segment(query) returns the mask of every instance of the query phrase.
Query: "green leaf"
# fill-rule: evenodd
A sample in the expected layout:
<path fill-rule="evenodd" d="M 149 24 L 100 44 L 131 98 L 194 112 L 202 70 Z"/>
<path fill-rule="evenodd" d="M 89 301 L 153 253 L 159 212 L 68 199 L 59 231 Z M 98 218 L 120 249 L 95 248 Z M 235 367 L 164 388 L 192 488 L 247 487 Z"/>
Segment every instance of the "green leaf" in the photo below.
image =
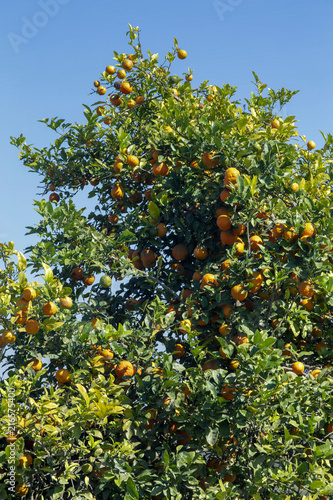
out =
<path fill-rule="evenodd" d="M 27 263 L 26 259 L 22 253 L 18 251 L 17 253 L 18 263 L 18 264 L 20 271 L 24 271 L 27 267 Z"/>
<path fill-rule="evenodd" d="M 47 265 L 44 263 L 42 263 L 43 269 L 44 267 L 45 275 L 45 282 L 49 283 L 53 281 L 54 277 L 52 269 Z"/>
<path fill-rule="evenodd" d="M 216 443 L 219 436 L 219 432 L 217 428 L 211 428 L 207 430 L 206 434 L 206 438 L 207 442 L 210 446 L 214 446 Z"/>
<path fill-rule="evenodd" d="M 89 405 L 90 401 L 89 397 L 85 388 L 80 384 L 76 384 L 76 386 L 78 390 L 84 399 L 87 406 Z"/>
<path fill-rule="evenodd" d="M 148 210 L 151 217 L 156 220 L 159 219 L 160 214 L 160 210 L 156 204 L 152 201 L 150 201 L 148 205 Z"/>
<path fill-rule="evenodd" d="M 126 492 L 127 494 L 129 499 L 139 499 L 139 494 L 134 483 L 132 478 L 130 477 L 129 477 L 126 483 Z"/>

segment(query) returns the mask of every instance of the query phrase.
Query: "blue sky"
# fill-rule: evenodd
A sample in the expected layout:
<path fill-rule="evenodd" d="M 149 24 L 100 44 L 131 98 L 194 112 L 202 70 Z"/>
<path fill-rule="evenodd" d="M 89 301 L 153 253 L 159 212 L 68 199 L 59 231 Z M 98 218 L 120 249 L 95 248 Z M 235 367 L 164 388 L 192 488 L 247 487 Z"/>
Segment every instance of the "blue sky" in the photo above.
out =
<path fill-rule="evenodd" d="M 179 46 L 189 52 L 186 61 L 176 61 L 174 69 L 179 75 L 191 67 L 194 71 L 193 86 L 207 79 L 213 84 L 220 85 L 227 83 L 238 87 L 237 97 L 241 99 L 248 96 L 252 88 L 252 69 L 270 87 L 277 89 L 283 87 L 299 91 L 283 114 L 296 115 L 300 132 L 320 146 L 324 145 L 319 131 L 333 132 L 332 119 L 333 103 L 331 97 L 333 75 L 331 61 L 333 3 L 329 0 L 190 0 L 170 0 L 163 2 L 150 0 L 115 2 L 108 0 L 17 0 L 4 3 L 0 20 L 1 102 L 0 143 L 1 152 L 0 181 L 0 242 L 13 240 L 20 251 L 34 242 L 33 238 L 24 236 L 26 226 L 32 225 L 39 219 L 33 208 L 33 200 L 41 198 L 37 175 L 28 172 L 18 159 L 18 152 L 10 143 L 9 137 L 24 134 L 28 142 L 40 147 L 48 145 L 55 137 L 38 119 L 58 116 L 70 121 L 82 121 L 82 103 L 90 104 L 94 100 L 89 94 L 93 82 L 108 64 L 112 64 L 113 50 L 126 53 L 128 23 L 140 27 L 143 49 L 163 54 L 173 46 L 173 37 L 178 38 Z M 79 204 L 85 207 L 85 200 L 81 197 Z"/>

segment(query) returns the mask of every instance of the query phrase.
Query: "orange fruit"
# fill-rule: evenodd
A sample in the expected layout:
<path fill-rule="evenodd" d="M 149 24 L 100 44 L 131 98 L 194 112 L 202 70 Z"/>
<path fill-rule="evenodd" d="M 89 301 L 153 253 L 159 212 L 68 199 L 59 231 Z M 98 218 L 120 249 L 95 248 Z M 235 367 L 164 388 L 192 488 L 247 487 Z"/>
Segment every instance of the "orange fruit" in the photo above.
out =
<path fill-rule="evenodd" d="M 254 235 L 250 237 L 250 245 L 252 250 L 255 251 L 255 252 L 260 250 L 260 246 L 258 246 L 263 244 L 263 242 L 260 236 Z"/>
<path fill-rule="evenodd" d="M 83 277 L 83 270 L 81 268 L 75 267 L 72 269 L 71 276 L 72 280 L 76 280 L 74 281 L 81 280 Z"/>
<path fill-rule="evenodd" d="M 236 395 L 236 388 L 232 387 L 227 384 L 223 384 L 221 391 L 221 396 L 225 399 L 229 401 L 234 399 Z"/>
<path fill-rule="evenodd" d="M 41 370 L 42 366 L 42 361 L 36 358 L 35 358 L 31 367 L 34 371 L 38 371 Z"/>
<path fill-rule="evenodd" d="M 2 340 L 3 338 L 4 343 L 8 344 L 12 344 L 14 343 L 16 339 L 16 335 L 11 331 L 7 330 L 5 330 L 2 335 Z"/>
<path fill-rule="evenodd" d="M 219 158 L 213 158 L 216 154 L 216 152 L 211 152 L 211 153 L 206 151 L 203 155 L 202 157 L 202 161 L 206 167 L 211 168 L 219 164 Z"/>
<path fill-rule="evenodd" d="M 157 226 L 157 236 L 160 237 L 164 237 L 167 233 L 167 228 L 165 224 L 161 223 L 160 222 Z"/>
<path fill-rule="evenodd" d="M 232 233 L 235 235 L 239 236 L 244 234 L 245 232 L 245 224 L 241 223 L 243 224 L 241 224 L 237 227 L 232 229 Z"/>
<path fill-rule="evenodd" d="M 235 359 L 236 360 L 232 360 L 229 364 L 229 368 L 234 371 L 236 371 L 239 367 L 239 360 Z"/>
<path fill-rule="evenodd" d="M 238 346 L 246 344 L 250 343 L 249 342 L 248 337 L 244 336 L 240 334 L 238 334 L 233 337 L 233 342 Z"/>
<path fill-rule="evenodd" d="M 292 370 L 295 374 L 300 375 L 303 373 L 305 368 L 303 363 L 296 361 L 298 362 L 294 362 L 292 366 Z"/>
<path fill-rule="evenodd" d="M 191 81 L 193 80 L 193 75 L 191 74 L 187 74 L 185 77 L 186 81 L 190 82 Z"/>
<path fill-rule="evenodd" d="M 215 274 L 207 273 L 202 278 L 201 287 L 200 285 L 201 290 L 204 286 L 218 286 L 218 282 L 214 275 Z"/>
<path fill-rule="evenodd" d="M 117 199 L 123 198 L 124 194 L 124 191 L 120 185 L 118 184 L 112 188 L 111 193 L 112 198 Z"/>
<path fill-rule="evenodd" d="M 199 271 L 195 271 L 192 276 L 192 280 L 199 281 L 201 280 L 202 276 L 202 275 Z"/>
<path fill-rule="evenodd" d="M 307 148 L 310 150 L 314 149 L 316 147 L 316 143 L 315 145 L 314 141 L 311 140 L 307 142 Z"/>
<path fill-rule="evenodd" d="M 114 66 L 110 65 L 107 66 L 105 71 L 110 75 L 112 75 L 116 73 L 116 68 Z"/>
<path fill-rule="evenodd" d="M 123 69 L 128 70 L 128 71 L 132 69 L 133 65 L 133 61 L 130 59 L 125 59 L 122 63 L 122 65 Z"/>
<path fill-rule="evenodd" d="M 319 337 L 321 337 L 323 332 L 318 327 L 314 326 L 312 330 L 312 336 L 316 338 Z"/>
<path fill-rule="evenodd" d="M 198 246 L 200 247 L 196 247 L 193 252 L 194 257 L 199 260 L 205 260 L 208 256 L 208 252 L 207 248 L 202 247 Z"/>
<path fill-rule="evenodd" d="M 146 99 L 142 96 L 137 96 L 136 101 L 135 99 L 136 104 L 142 104 L 145 100 Z"/>
<path fill-rule="evenodd" d="M 73 303 L 71 298 L 69 297 L 62 297 L 60 300 L 60 307 L 63 309 L 70 309 L 72 307 Z"/>
<path fill-rule="evenodd" d="M 180 344 L 176 344 L 174 348 L 174 353 L 173 355 L 175 359 L 179 359 L 184 356 L 185 352 L 185 350 L 184 346 Z"/>
<path fill-rule="evenodd" d="M 311 223 L 307 223 L 306 222 L 305 227 L 301 235 L 301 236 L 305 236 L 310 237 L 314 236 L 316 232 L 315 226 Z"/>
<path fill-rule="evenodd" d="M 27 454 L 20 457 L 19 462 L 19 466 L 22 467 L 30 466 L 32 464 L 33 460 L 31 455 L 29 454 Z"/>
<path fill-rule="evenodd" d="M 230 184 L 237 186 L 237 176 L 241 175 L 237 168 L 230 167 L 225 171 L 224 180 L 224 184 L 227 188 Z"/>
<path fill-rule="evenodd" d="M 249 282 L 253 284 L 253 287 L 250 288 L 250 293 L 254 293 L 259 290 L 263 282 L 264 278 L 261 272 L 257 271 L 255 271 L 252 278 Z"/>
<path fill-rule="evenodd" d="M 317 352 L 321 353 L 323 349 L 327 349 L 328 347 L 326 343 L 327 342 L 322 341 L 317 344 L 316 343 L 315 349 L 316 347 Z"/>
<path fill-rule="evenodd" d="M 134 99 L 130 99 L 127 104 L 127 109 L 129 109 L 133 108 L 136 104 L 135 100 Z"/>
<path fill-rule="evenodd" d="M 126 71 L 123 69 L 119 69 L 117 72 L 117 77 L 120 79 L 124 79 L 126 76 Z"/>
<path fill-rule="evenodd" d="M 126 160 L 128 164 L 132 167 L 135 167 L 139 165 L 140 161 L 138 157 L 134 155 L 128 155 Z"/>
<path fill-rule="evenodd" d="M 29 319 L 25 324 L 24 328 L 28 334 L 33 334 L 31 335 L 37 334 L 40 328 L 40 325 L 38 321 L 33 319 Z"/>
<path fill-rule="evenodd" d="M 215 370 L 218 369 L 218 365 L 216 360 L 214 359 L 215 360 L 210 360 L 203 363 L 202 367 L 203 371 L 211 370 Z"/>
<path fill-rule="evenodd" d="M 228 304 L 225 304 L 221 306 L 223 313 L 225 318 L 227 318 L 231 315 L 232 311 L 232 306 Z"/>
<path fill-rule="evenodd" d="M 105 349 L 101 352 L 101 356 L 103 356 L 106 360 L 110 360 L 113 359 L 114 355 L 112 351 L 109 349 Z"/>
<path fill-rule="evenodd" d="M 286 225 L 282 223 L 278 223 L 273 227 L 273 231 L 272 236 L 277 239 L 281 237 L 283 234 L 283 232 L 287 230 L 287 226 Z"/>
<path fill-rule="evenodd" d="M 184 334 L 188 333 L 187 332 L 187 329 L 190 329 L 191 327 L 191 321 L 189 319 L 185 319 L 180 322 L 180 324 L 179 331 Z"/>
<path fill-rule="evenodd" d="M 121 379 L 125 376 L 130 376 L 134 375 L 135 371 L 135 370 L 131 362 L 125 360 L 123 361 L 122 361 L 117 365 L 115 370 L 116 376 L 120 379 Z"/>
<path fill-rule="evenodd" d="M 126 95 L 129 95 L 133 90 L 133 89 L 132 85 L 128 82 L 127 81 L 123 81 L 120 87 L 119 91 L 122 93 Z"/>
<path fill-rule="evenodd" d="M 150 268 L 155 266 L 156 260 L 156 253 L 150 249 L 144 249 L 146 250 L 142 250 L 140 254 L 140 259 L 142 262 L 144 267 L 146 268 Z"/>
<path fill-rule="evenodd" d="M 28 287 L 29 288 L 25 288 L 22 293 L 23 299 L 27 301 L 31 301 L 35 299 L 37 295 L 37 291 L 32 288 Z"/>
<path fill-rule="evenodd" d="M 226 189 L 225 189 L 221 191 L 220 196 L 220 200 L 223 202 L 225 202 L 230 194 L 231 192 L 230 190 Z"/>
<path fill-rule="evenodd" d="M 220 234 L 220 239 L 221 243 L 223 246 L 227 245 L 232 246 L 236 241 L 237 237 L 231 233 L 225 231 L 221 231 Z"/>
<path fill-rule="evenodd" d="M 293 192 L 297 192 L 299 189 L 299 184 L 295 182 L 293 182 L 290 187 Z"/>
<path fill-rule="evenodd" d="M 178 58 L 182 60 L 186 58 L 187 57 L 187 53 L 186 51 L 182 49 L 178 49 L 177 54 Z"/>
<path fill-rule="evenodd" d="M 97 93 L 100 95 L 104 95 L 106 93 L 106 89 L 105 87 L 100 85 L 97 89 Z"/>
<path fill-rule="evenodd" d="M 57 311 L 57 306 L 53 302 L 49 302 L 45 304 L 44 305 L 42 308 L 42 314 L 45 315 L 50 316 L 54 315 Z"/>
<path fill-rule="evenodd" d="M 28 319 L 28 317 L 26 312 L 23 308 L 22 310 L 18 311 L 15 316 L 16 316 L 16 323 L 22 325 L 24 325 Z"/>
<path fill-rule="evenodd" d="M 274 119 L 271 123 L 271 127 L 275 129 L 278 129 L 280 125 L 279 121 L 276 119 Z"/>
<path fill-rule="evenodd" d="M 59 369 L 56 373 L 55 377 L 57 381 L 61 383 L 65 383 L 69 382 L 70 378 L 70 373 L 68 369 Z"/>
<path fill-rule="evenodd" d="M 315 369 L 311 371 L 311 375 L 315 378 L 319 377 L 318 376 L 321 372 L 321 370 L 319 369 Z"/>
<path fill-rule="evenodd" d="M 231 331 L 231 329 L 228 324 L 223 324 L 221 325 L 220 325 L 219 329 L 219 333 L 224 336 L 227 336 Z"/>
<path fill-rule="evenodd" d="M 315 291 L 312 284 L 311 284 L 307 281 L 300 283 L 298 287 L 299 292 L 306 297 L 309 298 L 313 297 L 315 295 Z"/>
<path fill-rule="evenodd" d="M 96 110 L 97 115 L 100 116 L 101 116 L 104 111 L 106 110 L 105 106 L 99 106 Z"/>
<path fill-rule="evenodd" d="M 162 163 L 155 163 L 153 167 L 153 173 L 155 176 L 159 175 L 163 176 L 167 176 L 169 173 L 169 168 L 165 162 L 160 162 Z"/>
<path fill-rule="evenodd" d="M 232 287 L 231 292 L 232 297 L 236 300 L 242 301 L 246 299 L 248 294 L 249 293 L 245 290 L 244 289 L 244 285 L 238 284 L 240 285 L 234 285 L 236 286 Z"/>
<path fill-rule="evenodd" d="M 172 255 L 176 260 L 180 261 L 184 261 L 189 254 L 187 247 L 183 244 L 177 244 L 172 250 Z"/>
<path fill-rule="evenodd" d="M 216 221 L 218 227 L 223 231 L 228 231 L 231 227 L 231 220 L 229 216 L 227 215 L 219 215 Z"/>
<path fill-rule="evenodd" d="M 245 245 L 244 243 L 241 239 L 237 238 L 235 246 L 237 256 L 243 254 L 245 249 Z"/>
<path fill-rule="evenodd" d="M 313 310 L 315 305 L 314 300 L 311 298 L 306 298 L 301 301 L 301 305 L 309 312 Z"/>
<path fill-rule="evenodd" d="M 49 197 L 49 200 L 52 204 L 53 202 L 57 202 L 61 199 L 60 198 L 59 194 L 52 192 L 54 193 L 51 193 Z"/>
<path fill-rule="evenodd" d="M 116 95 L 112 95 L 110 98 L 110 101 L 112 105 L 116 107 L 117 107 L 118 105 L 119 107 L 122 102 L 122 101 L 121 97 L 117 94 Z"/>
<path fill-rule="evenodd" d="M 15 490 L 15 494 L 20 497 L 22 497 L 28 494 L 29 489 L 27 485 L 25 484 L 21 484 L 17 486 L 16 486 Z"/>

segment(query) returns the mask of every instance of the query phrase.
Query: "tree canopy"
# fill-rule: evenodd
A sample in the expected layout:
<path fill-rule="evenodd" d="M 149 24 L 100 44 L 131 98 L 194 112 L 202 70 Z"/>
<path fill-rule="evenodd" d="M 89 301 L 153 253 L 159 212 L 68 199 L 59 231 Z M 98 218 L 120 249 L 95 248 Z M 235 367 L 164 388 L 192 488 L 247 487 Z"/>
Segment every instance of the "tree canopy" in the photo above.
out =
<path fill-rule="evenodd" d="M 84 124 L 70 123 L 57 117 L 41 121 L 58 135 L 51 145 L 40 149 L 26 143 L 24 135 L 12 139 L 25 166 L 39 175 L 42 198 L 34 202 L 41 221 L 28 229 L 38 242 L 21 254 L 12 242 L 0 245 L 0 293 L 1 351 L 4 369 L 0 386 L 1 400 L 0 498 L 55 499 L 237 499 L 241 500 L 327 498 L 333 493 L 333 437 L 332 318 L 333 297 L 332 248 L 332 135 L 322 133 L 325 145 L 320 149 L 297 130 L 295 116 L 281 117 L 281 110 L 296 92 L 269 89 L 254 72 L 254 91 L 248 99 L 236 100 L 236 87 L 211 85 L 206 81 L 194 88 L 192 69 L 187 68 L 180 77 L 171 72 L 174 58 L 186 59 L 186 52 L 175 44 L 162 63 L 157 54 L 142 52 L 139 29 L 129 26 L 130 53 L 114 53 L 114 60 L 94 83 L 90 105 L 84 105 Z M 75 194 L 82 191 L 97 204 L 90 210 L 75 205 Z M 11 481 L 11 471 L 15 471 L 15 486 Z"/>

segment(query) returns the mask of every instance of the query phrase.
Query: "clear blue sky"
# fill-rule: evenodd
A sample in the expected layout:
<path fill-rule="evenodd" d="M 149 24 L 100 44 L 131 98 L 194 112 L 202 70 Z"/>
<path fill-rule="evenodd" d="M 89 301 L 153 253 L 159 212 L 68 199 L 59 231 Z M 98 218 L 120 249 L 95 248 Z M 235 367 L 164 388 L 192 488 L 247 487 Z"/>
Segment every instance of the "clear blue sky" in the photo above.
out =
<path fill-rule="evenodd" d="M 0 241 L 13 240 L 20 251 L 33 242 L 32 237 L 24 237 L 25 227 L 39 220 L 32 206 L 33 199 L 39 199 L 38 176 L 27 171 L 19 161 L 17 151 L 9 142 L 10 135 L 25 134 L 28 142 L 40 147 L 47 145 L 55 138 L 38 119 L 58 116 L 70 121 L 82 121 L 82 103 L 90 104 L 93 100 L 88 94 L 94 81 L 108 64 L 112 64 L 113 51 L 126 52 L 128 23 L 140 27 L 144 51 L 149 48 L 163 56 L 172 46 L 174 36 L 188 53 L 186 61 L 175 62 L 175 72 L 180 74 L 190 66 L 194 71 L 194 86 L 207 79 L 213 84 L 229 83 L 240 88 L 237 95 L 240 99 L 248 96 L 251 90 L 252 70 L 270 87 L 277 89 L 283 87 L 300 91 L 287 108 L 285 114 L 297 115 L 300 132 L 316 142 L 320 148 L 323 143 L 319 130 L 333 132 L 332 69 L 331 63 L 333 3 L 329 0 L 171 0 L 163 1 L 149 0 L 117 2 L 108 0 L 16 0 L 3 3 L 0 17 L 1 103 L 0 145 L 1 149 L 0 202 Z"/>

